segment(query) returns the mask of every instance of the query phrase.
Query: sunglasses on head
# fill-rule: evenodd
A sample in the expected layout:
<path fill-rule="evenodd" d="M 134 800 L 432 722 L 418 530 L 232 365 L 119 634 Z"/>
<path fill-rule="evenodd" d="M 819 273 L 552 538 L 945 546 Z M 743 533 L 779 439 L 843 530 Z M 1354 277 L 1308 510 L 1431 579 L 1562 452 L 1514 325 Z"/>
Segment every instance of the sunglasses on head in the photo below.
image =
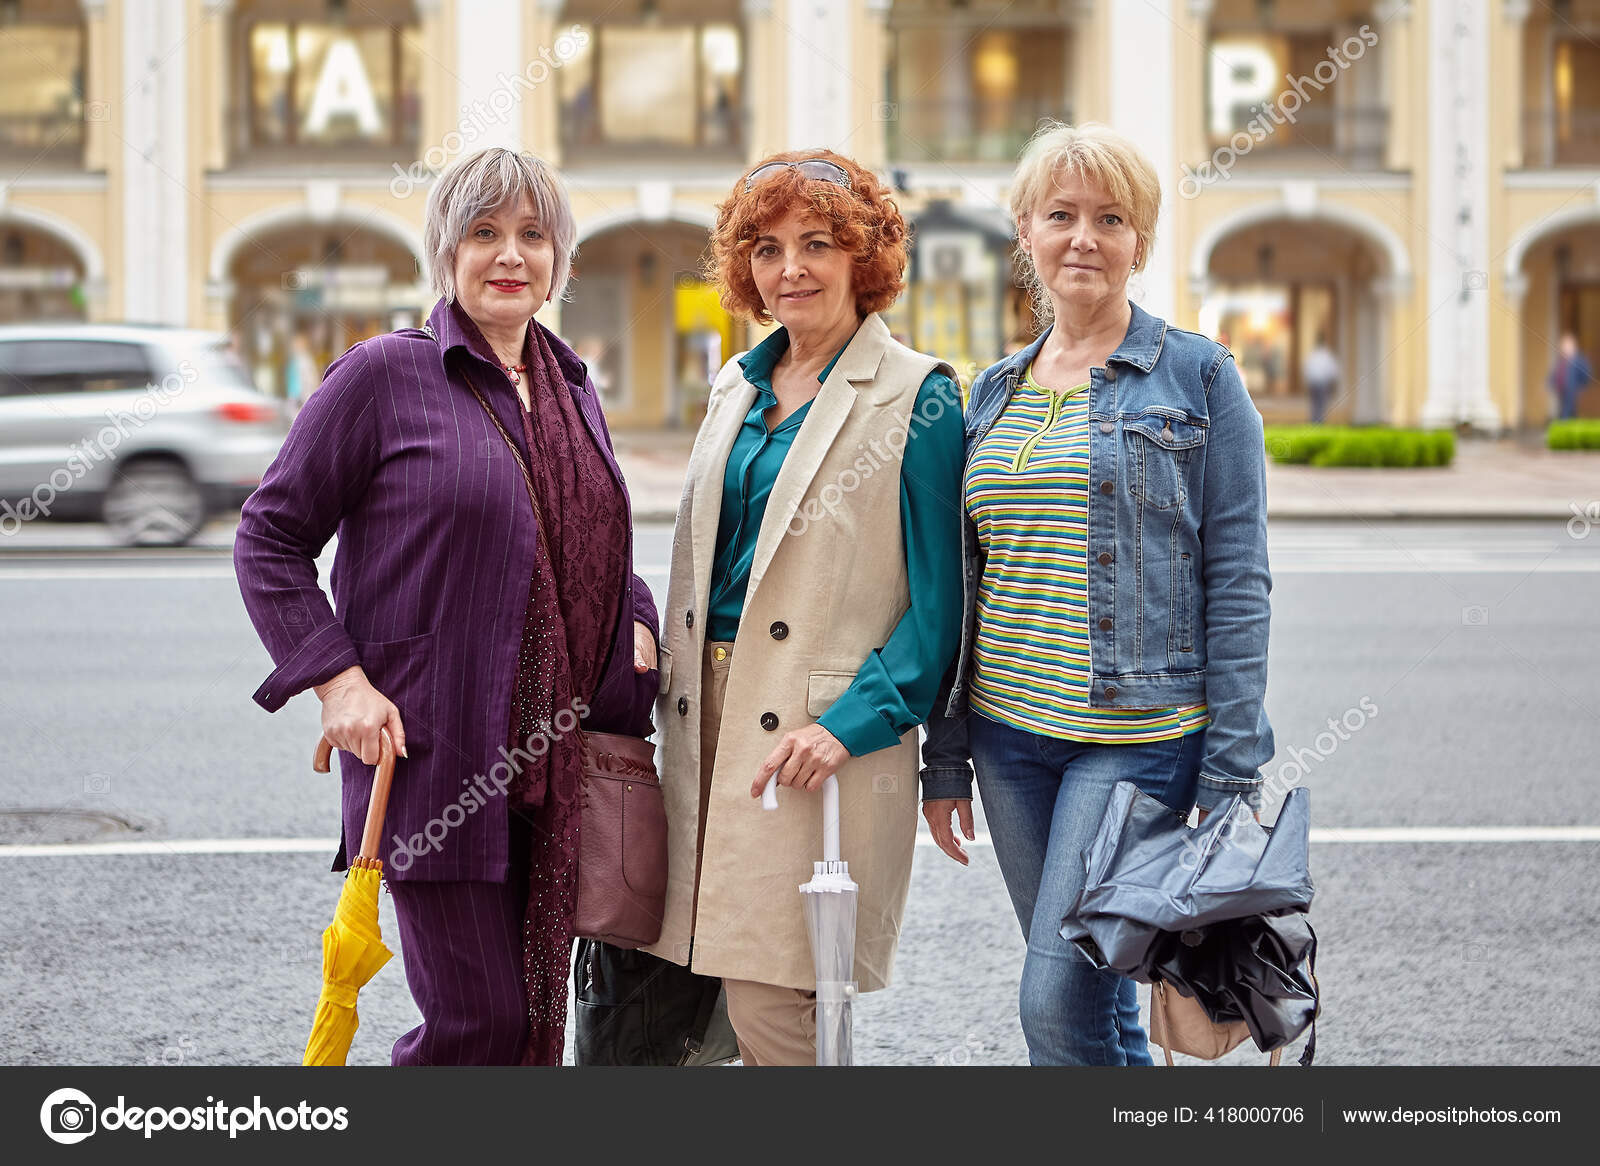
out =
<path fill-rule="evenodd" d="M 850 174 L 843 167 L 822 158 L 797 161 L 774 161 L 758 167 L 747 176 L 744 185 L 744 191 L 749 193 L 757 182 L 784 169 L 795 169 L 808 178 L 832 182 L 847 188 L 851 186 Z"/>

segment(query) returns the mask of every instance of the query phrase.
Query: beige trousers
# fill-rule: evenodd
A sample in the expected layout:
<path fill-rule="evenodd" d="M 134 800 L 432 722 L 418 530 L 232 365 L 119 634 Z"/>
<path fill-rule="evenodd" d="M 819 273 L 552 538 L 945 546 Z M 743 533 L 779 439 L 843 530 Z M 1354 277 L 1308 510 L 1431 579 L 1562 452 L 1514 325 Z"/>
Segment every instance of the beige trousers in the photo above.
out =
<path fill-rule="evenodd" d="M 729 1018 L 737 1039 L 744 1066 L 807 1066 L 815 1064 L 815 992 L 750 981 L 723 979 Z M 707 642 L 703 664 L 700 737 L 702 765 L 700 778 L 698 854 L 703 854 L 705 828 L 722 710 L 733 653 L 732 643 Z M 697 906 L 700 871 L 697 858 L 694 901 Z"/>

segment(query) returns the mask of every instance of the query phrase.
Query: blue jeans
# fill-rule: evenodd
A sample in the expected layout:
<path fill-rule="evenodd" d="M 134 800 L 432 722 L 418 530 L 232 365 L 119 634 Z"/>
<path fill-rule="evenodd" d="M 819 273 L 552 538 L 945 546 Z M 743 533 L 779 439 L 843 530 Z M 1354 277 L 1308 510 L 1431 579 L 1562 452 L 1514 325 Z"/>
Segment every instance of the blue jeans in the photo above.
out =
<path fill-rule="evenodd" d="M 1085 882 L 1082 853 L 1096 835 L 1115 783 L 1125 779 L 1185 816 L 1194 802 L 1206 730 L 1159 742 L 1100 745 L 1063 740 L 1016 729 L 975 713 L 969 719 L 970 744 L 979 793 L 1000 869 L 1028 944 L 1019 995 L 1021 1024 L 1033 1065 L 1151 1065 L 1146 1035 L 1140 1024 L 1135 981 L 1096 969 L 1059 934 L 1059 927 Z"/>

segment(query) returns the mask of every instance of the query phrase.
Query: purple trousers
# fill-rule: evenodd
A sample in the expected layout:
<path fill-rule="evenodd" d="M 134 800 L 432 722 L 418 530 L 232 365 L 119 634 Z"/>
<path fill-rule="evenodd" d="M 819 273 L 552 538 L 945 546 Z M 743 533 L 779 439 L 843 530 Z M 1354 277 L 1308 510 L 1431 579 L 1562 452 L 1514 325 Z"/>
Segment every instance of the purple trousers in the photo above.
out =
<path fill-rule="evenodd" d="M 401 950 L 408 985 L 424 1021 L 398 1039 L 392 1049 L 392 1065 L 519 1065 L 527 1039 L 529 1006 L 524 969 L 523 930 L 528 891 L 530 821 L 515 810 L 509 817 L 511 863 L 507 883 L 395 881 L 389 884 L 399 923 Z"/>

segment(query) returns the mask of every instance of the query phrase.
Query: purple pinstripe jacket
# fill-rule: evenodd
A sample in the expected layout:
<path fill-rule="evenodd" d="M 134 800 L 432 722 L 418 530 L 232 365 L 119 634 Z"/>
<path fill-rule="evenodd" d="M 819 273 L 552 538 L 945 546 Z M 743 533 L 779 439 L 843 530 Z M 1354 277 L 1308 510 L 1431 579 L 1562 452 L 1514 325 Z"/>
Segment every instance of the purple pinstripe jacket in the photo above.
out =
<path fill-rule="evenodd" d="M 439 301 L 428 320 L 438 341 L 415 330 L 372 337 L 339 356 L 298 415 L 280 453 L 243 507 L 233 558 L 246 609 L 276 666 L 253 698 L 274 712 L 292 696 L 359 662 L 376 688 L 401 709 L 409 757 L 398 761 L 381 854 L 389 879 L 504 881 L 508 865 L 505 797 L 495 779 L 509 735 L 512 691 L 536 547 L 536 523 L 520 471 L 464 379 L 476 384 L 527 457 L 516 394 L 476 330 L 464 327 L 457 308 Z M 634 573 L 629 506 L 628 578 L 603 675 L 583 724 L 588 729 L 648 735 L 658 675 L 633 669 L 633 624 L 636 619 L 657 631 L 657 613 L 648 586 Z M 599 403 L 585 366 L 566 344 L 545 330 L 583 417 L 628 500 Z M 342 838 L 332 870 L 343 870 L 362 829 L 374 769 L 342 752 Z M 338 543 L 330 578 L 334 607 L 319 587 L 315 559 L 336 532 Z M 443 838 L 399 859 L 395 838 L 410 839 L 444 821 Z"/>

